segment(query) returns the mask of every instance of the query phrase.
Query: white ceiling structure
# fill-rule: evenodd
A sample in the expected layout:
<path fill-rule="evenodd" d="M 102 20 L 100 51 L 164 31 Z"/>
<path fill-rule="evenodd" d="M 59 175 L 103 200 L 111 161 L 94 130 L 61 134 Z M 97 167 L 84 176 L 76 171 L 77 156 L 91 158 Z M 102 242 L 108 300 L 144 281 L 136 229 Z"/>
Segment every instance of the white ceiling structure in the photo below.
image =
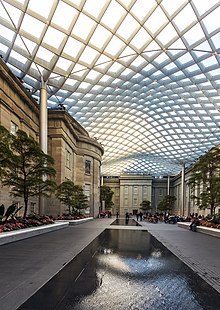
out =
<path fill-rule="evenodd" d="M 215 145 L 219 144 L 220 130 L 220 1 L 212 0 L 72 0 L 0 0 L 0 53 L 5 62 L 17 77 L 23 80 L 25 87 L 29 89 L 34 98 L 38 100 L 40 95 L 40 82 L 42 78 L 47 81 L 48 95 L 48 107 L 52 109 L 61 104 L 88 132 L 90 136 L 102 143 L 105 151 L 102 166 L 102 174 L 107 176 L 128 173 L 149 174 L 155 176 L 179 174 L 183 164 L 189 165 Z"/>

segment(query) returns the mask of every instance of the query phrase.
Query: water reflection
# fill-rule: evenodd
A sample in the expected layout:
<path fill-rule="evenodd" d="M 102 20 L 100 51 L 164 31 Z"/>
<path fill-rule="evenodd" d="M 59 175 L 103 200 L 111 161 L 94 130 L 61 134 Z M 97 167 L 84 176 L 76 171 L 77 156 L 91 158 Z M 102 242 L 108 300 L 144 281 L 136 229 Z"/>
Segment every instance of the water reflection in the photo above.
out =
<path fill-rule="evenodd" d="M 122 225 L 135 226 L 141 226 L 140 224 L 133 219 L 127 218 L 123 219 L 117 219 L 110 225 L 120 225 L 124 226 Z"/>
<path fill-rule="evenodd" d="M 100 235 L 100 247 L 92 259 L 78 278 L 76 282 L 73 281 L 67 296 L 56 309 L 68 310 L 72 309 L 79 310 L 97 310 L 101 309 L 112 310 L 134 309 L 167 310 L 186 310 L 188 309 L 199 310 L 203 309 L 210 310 L 220 309 L 220 298 L 219 294 L 200 278 L 149 234 L 145 231 L 115 230 L 106 230 L 104 237 Z"/>

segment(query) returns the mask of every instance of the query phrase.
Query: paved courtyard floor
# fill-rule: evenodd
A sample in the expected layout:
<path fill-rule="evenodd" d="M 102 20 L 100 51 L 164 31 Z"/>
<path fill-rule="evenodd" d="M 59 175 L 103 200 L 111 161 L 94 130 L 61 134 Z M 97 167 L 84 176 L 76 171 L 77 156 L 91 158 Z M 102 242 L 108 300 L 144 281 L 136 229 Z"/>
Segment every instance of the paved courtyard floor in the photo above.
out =
<path fill-rule="evenodd" d="M 220 293 L 220 238 L 210 236 L 199 233 L 195 233 L 172 224 L 159 223 L 155 224 L 148 223 L 144 221 L 138 222 L 143 226 L 109 226 L 116 218 L 95 219 L 89 222 L 59 230 L 35 237 L 0 246 L 0 301 L 1 309 L 8 310 L 15 310 L 55 274 L 61 270 L 69 261 L 79 253 L 106 228 L 115 229 L 130 229 L 147 230 L 158 240 L 162 243 L 179 258 L 184 262 Z"/>

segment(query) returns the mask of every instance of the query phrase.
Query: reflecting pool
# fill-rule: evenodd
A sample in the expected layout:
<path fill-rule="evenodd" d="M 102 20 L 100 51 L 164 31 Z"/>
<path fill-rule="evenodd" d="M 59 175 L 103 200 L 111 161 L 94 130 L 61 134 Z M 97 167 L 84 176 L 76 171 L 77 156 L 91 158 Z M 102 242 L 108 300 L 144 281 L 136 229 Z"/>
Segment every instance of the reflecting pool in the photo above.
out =
<path fill-rule="evenodd" d="M 119 225 L 134 226 L 141 226 L 138 222 L 133 219 L 131 219 L 127 220 L 129 219 L 123 219 L 119 218 L 121 219 L 117 219 L 110 225 Z"/>
<path fill-rule="evenodd" d="M 85 310 L 126 310 L 131 309 L 144 310 L 148 309 L 153 310 L 210 310 L 215 310 L 220 309 L 220 294 L 211 287 L 188 267 L 146 231 L 142 231 L 117 229 L 107 229 L 61 271 L 24 304 L 18 309 L 28 309 Z"/>

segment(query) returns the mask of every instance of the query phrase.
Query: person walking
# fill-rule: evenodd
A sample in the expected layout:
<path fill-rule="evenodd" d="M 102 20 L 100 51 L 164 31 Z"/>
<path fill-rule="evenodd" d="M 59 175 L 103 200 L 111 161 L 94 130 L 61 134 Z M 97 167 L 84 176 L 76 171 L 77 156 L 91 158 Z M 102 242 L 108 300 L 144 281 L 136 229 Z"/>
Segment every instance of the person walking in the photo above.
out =
<path fill-rule="evenodd" d="M 141 212 L 139 213 L 140 221 L 144 220 L 143 219 L 143 213 Z"/>

